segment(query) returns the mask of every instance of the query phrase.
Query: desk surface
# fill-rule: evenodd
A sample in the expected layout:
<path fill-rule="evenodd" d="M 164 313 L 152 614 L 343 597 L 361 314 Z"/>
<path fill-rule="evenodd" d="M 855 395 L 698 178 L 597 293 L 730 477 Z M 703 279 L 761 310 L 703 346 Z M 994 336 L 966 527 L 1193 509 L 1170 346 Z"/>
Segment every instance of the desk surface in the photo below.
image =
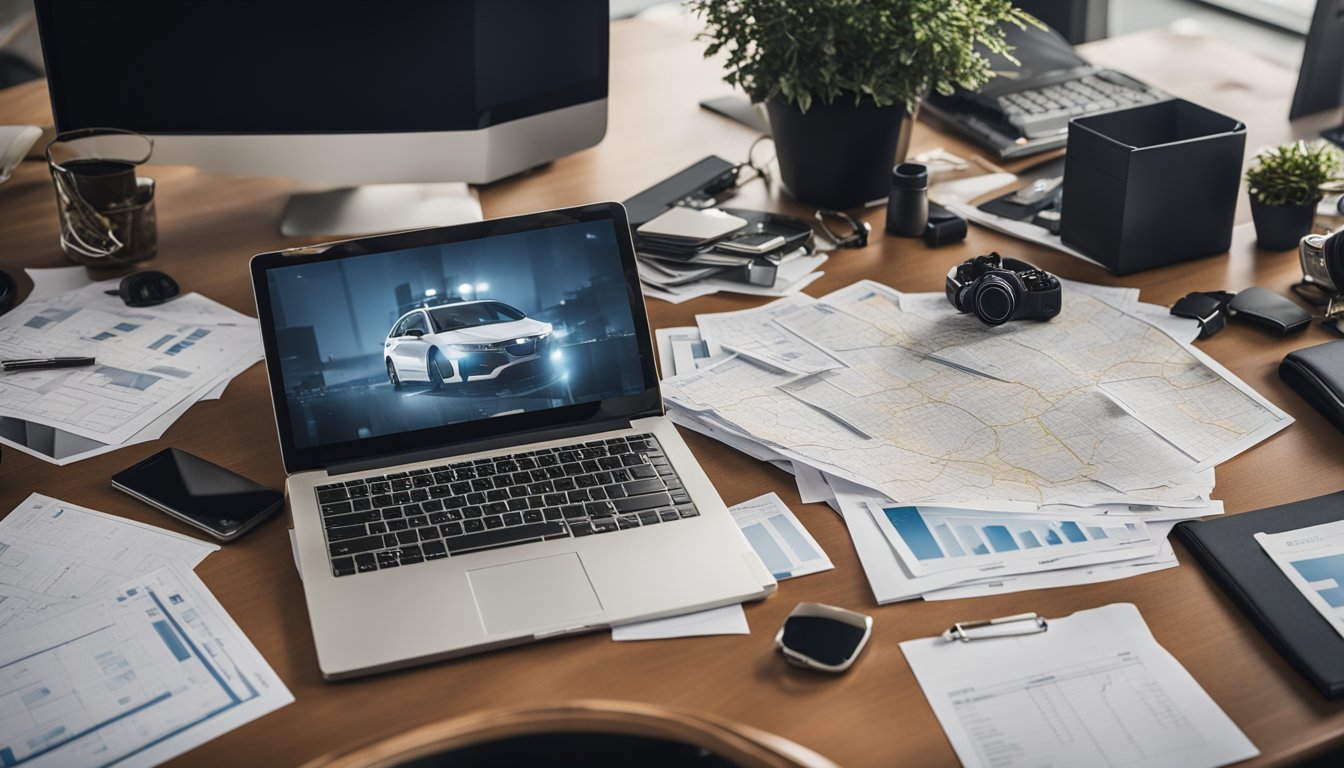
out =
<path fill-rule="evenodd" d="M 661 703 L 715 714 L 786 736 L 847 766 L 955 764 L 955 757 L 898 647 L 898 641 L 936 634 L 956 620 L 1037 611 L 1052 617 L 1121 600 L 1137 604 L 1159 641 L 1179 659 L 1262 751 L 1256 765 L 1285 764 L 1344 743 L 1344 702 L 1326 702 L 1288 666 L 1178 544 L 1179 567 L 1118 582 L 957 601 L 876 606 L 839 516 L 822 505 L 800 505 L 790 476 L 700 436 L 686 438 L 729 505 L 775 490 L 791 505 L 837 565 L 834 571 L 783 583 L 775 597 L 746 607 L 752 635 L 616 644 L 603 632 L 343 683 L 322 682 L 284 523 L 273 521 L 207 559 L 197 571 L 294 693 L 296 703 L 194 750 L 179 764 L 296 764 L 330 750 L 345 750 L 420 725 L 482 709 L 595 697 Z M 754 137 L 752 131 L 697 108 L 700 99 L 730 92 L 680 24 L 634 21 L 613 23 L 609 132 L 601 145 L 480 192 L 487 217 L 628 196 L 709 153 L 740 159 Z M 237 377 L 220 401 L 196 404 L 159 440 L 60 468 L 9 450 L 0 466 L 0 510 L 9 511 L 32 491 L 191 534 L 190 530 L 109 488 L 109 476 L 168 444 L 192 451 L 276 488 L 284 483 L 262 365 Z M 1166 305 L 1190 290 L 1239 289 L 1254 284 L 1285 293 L 1298 276 L 1295 253 L 1257 253 L 1246 225 L 1227 255 L 1120 278 L 1083 262 L 973 228 L 967 243 L 934 251 L 915 241 L 877 235 L 865 250 L 837 252 L 809 293 L 818 296 L 867 277 L 906 291 L 939 291 L 948 266 L 992 249 L 1023 256 L 1069 279 L 1140 287 L 1143 300 Z M 160 254 L 153 266 L 173 274 L 183 285 L 252 315 L 254 311 L 245 265 L 252 254 L 298 244 L 278 234 L 279 216 L 293 184 L 281 180 L 222 177 L 180 167 L 151 167 L 159 186 Z M 1317 326 L 1286 341 L 1238 324 L 1199 346 L 1299 420 L 1291 428 L 1218 468 L 1216 494 L 1233 513 L 1339 490 L 1344 439 L 1277 378 L 1276 365 L 1287 351 L 1331 338 Z M 1090 44 L 1088 56 L 1247 122 L 1250 150 L 1340 121 L 1338 112 L 1289 125 L 1286 119 L 1294 75 L 1213 40 L 1153 32 Z M 788 668 L 772 646 L 773 631 L 792 607 L 807 599 L 869 611 L 875 616 L 874 641 L 851 673 L 837 679 Z M 28 162 L 0 190 L 0 262 L 28 290 L 21 268 L 67 266 L 58 246 L 52 183 L 40 163 Z M 649 301 L 654 327 L 692 324 L 693 314 L 756 307 L 761 299 L 719 294 L 678 306 Z M 0 91 L 0 123 L 51 123 L 41 83 Z M 735 203 L 811 215 L 790 200 L 756 182 Z M 976 150 L 919 124 L 911 151 L 941 145 L 967 156 Z M 881 233 L 882 211 L 867 217 Z"/>

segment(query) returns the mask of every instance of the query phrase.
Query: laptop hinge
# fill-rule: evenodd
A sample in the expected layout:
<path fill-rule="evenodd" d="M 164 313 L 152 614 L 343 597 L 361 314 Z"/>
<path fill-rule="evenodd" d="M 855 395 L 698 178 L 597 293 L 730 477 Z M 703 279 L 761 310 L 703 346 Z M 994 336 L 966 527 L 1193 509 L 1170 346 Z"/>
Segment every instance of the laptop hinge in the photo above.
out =
<path fill-rule="evenodd" d="M 524 433 L 456 444 L 450 446 L 369 457 L 327 465 L 325 469 L 329 476 L 389 467 L 502 448 L 506 448 L 631 427 L 631 420 L 627 418 L 601 422 L 588 422 L 584 424 L 530 431 Z"/>

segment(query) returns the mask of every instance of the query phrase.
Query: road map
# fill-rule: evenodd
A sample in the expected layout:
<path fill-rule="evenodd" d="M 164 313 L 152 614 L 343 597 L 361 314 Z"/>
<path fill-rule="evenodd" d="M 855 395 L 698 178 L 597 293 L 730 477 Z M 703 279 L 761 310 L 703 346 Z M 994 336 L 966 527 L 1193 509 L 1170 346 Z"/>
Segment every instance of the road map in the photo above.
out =
<path fill-rule="evenodd" d="M 737 356 L 664 382 L 664 397 L 699 421 L 749 436 L 787 457 L 879 491 L 902 503 L 982 506 L 987 500 L 1028 509 L 1047 504 L 1176 504 L 1208 494 L 1206 471 L 1284 428 L 1293 420 L 1208 357 L 1168 335 L 1155 320 L 1140 314 L 1136 292 L 1066 284 L 1062 313 L 1050 322 L 1019 322 L 991 328 L 925 295 L 906 295 L 866 280 L 816 301 L 800 295 L 759 309 L 699 319 L 705 336 Z"/>

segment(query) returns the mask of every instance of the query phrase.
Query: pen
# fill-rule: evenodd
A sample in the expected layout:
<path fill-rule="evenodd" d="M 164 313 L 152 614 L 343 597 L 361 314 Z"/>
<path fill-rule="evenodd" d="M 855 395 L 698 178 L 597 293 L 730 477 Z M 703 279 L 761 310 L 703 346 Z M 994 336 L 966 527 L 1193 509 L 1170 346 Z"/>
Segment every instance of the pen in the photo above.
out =
<path fill-rule="evenodd" d="M 94 357 L 52 357 L 50 358 L 22 359 L 6 360 L 0 361 L 0 367 L 5 371 L 15 371 L 49 369 L 90 366 L 96 362 Z"/>

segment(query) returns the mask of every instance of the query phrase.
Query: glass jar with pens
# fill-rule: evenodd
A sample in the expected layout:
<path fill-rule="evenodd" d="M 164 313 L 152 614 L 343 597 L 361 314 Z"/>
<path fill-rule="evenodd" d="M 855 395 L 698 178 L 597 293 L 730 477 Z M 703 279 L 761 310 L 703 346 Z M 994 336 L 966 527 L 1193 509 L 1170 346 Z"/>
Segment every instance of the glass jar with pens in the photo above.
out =
<path fill-rule="evenodd" d="M 155 257 L 157 248 L 156 216 L 154 204 L 155 184 L 153 179 L 137 175 L 137 167 L 150 159 L 153 148 L 152 139 L 132 131 L 109 128 L 88 128 L 59 133 L 47 147 L 45 154 L 55 187 L 60 223 L 62 249 L 71 260 L 92 268 L 113 268 Z"/>

